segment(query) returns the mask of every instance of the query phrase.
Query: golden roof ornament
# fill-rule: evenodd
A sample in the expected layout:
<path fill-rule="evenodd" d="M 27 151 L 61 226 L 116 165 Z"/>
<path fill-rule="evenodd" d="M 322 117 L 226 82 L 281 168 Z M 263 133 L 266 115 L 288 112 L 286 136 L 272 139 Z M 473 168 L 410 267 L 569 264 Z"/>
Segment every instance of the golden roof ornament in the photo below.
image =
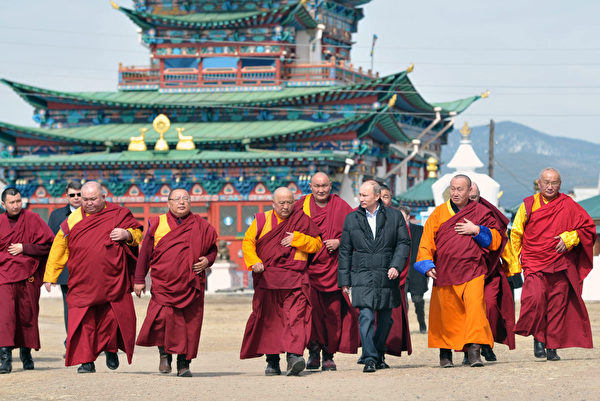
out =
<path fill-rule="evenodd" d="M 410 73 L 414 71 L 415 66 L 414 62 L 413 64 L 412 62 L 406 70 L 406 73 Z"/>
<path fill-rule="evenodd" d="M 136 136 L 130 137 L 130 143 L 128 147 L 128 151 L 146 151 L 147 149 L 145 142 L 145 134 L 148 129 L 146 128 L 140 128 L 139 130 L 141 134 L 140 136 Z"/>
<path fill-rule="evenodd" d="M 438 173 L 437 175 L 438 167 L 438 160 L 434 157 L 432 156 L 427 159 L 427 165 L 426 169 L 428 172 L 428 178 L 438 178 Z"/>
<path fill-rule="evenodd" d="M 488 97 L 489 97 L 490 93 L 490 90 L 488 90 L 484 91 L 481 95 L 481 98 L 484 99 Z"/>
<path fill-rule="evenodd" d="M 397 94 L 394 94 L 390 99 L 388 103 L 388 107 L 390 108 L 394 106 L 396 102 L 397 98 Z"/>
<path fill-rule="evenodd" d="M 113 1 L 110 1 L 111 6 L 115 9 L 119 9 L 119 8 L 118 4 Z"/>
<path fill-rule="evenodd" d="M 194 143 L 193 140 L 193 136 L 185 136 L 181 133 L 184 131 L 184 128 L 175 128 L 178 133 L 178 138 L 179 140 L 176 146 L 176 150 L 193 150 L 196 148 Z"/>
<path fill-rule="evenodd" d="M 160 136 L 159 140 L 156 143 L 154 149 L 156 151 L 164 152 L 169 151 L 169 146 L 165 139 L 164 140 L 164 135 L 168 130 L 170 126 L 170 121 L 166 115 L 160 114 L 154 119 L 153 124 L 154 129 Z"/>
<path fill-rule="evenodd" d="M 469 127 L 467 122 L 464 122 L 464 124 L 462 128 L 461 128 L 459 132 L 461 133 L 463 138 L 465 139 L 469 137 L 472 130 Z"/>

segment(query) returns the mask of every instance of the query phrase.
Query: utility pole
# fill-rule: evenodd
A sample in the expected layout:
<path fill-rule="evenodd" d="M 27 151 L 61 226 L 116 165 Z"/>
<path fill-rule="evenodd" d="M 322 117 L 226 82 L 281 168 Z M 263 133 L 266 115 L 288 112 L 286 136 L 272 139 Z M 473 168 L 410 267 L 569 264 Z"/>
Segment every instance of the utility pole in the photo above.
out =
<path fill-rule="evenodd" d="M 489 177 L 493 178 L 494 155 L 494 121 L 490 119 L 489 138 L 489 150 L 488 169 L 488 173 Z"/>

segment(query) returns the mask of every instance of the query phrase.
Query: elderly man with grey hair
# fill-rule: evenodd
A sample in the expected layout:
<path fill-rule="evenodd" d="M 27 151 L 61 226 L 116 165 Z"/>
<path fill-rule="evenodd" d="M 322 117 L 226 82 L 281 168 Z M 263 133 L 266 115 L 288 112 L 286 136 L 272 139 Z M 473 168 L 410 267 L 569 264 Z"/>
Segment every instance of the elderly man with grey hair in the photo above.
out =
<path fill-rule="evenodd" d="M 381 187 L 376 181 L 366 181 L 361 186 L 359 191 L 360 207 L 346 217 L 343 228 L 339 253 L 338 274 L 338 285 L 345 292 L 352 295 L 352 305 L 360 310 L 359 324 L 362 346 L 362 355 L 360 360 L 365 362 L 363 372 L 369 373 L 390 367 L 384 362 L 385 345 L 392 323 L 391 317 L 392 309 L 400 305 L 402 295 L 399 286 L 399 276 L 406 264 L 410 249 L 410 239 L 407 226 L 401 213 L 395 209 L 384 207 L 381 198 Z M 374 324 L 377 315 L 377 325 Z"/>

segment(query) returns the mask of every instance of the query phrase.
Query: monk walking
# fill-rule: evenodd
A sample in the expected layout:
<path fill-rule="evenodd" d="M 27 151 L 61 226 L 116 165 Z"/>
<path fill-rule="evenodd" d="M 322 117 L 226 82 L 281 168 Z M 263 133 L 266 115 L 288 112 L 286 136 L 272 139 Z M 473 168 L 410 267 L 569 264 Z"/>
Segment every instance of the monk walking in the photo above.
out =
<path fill-rule="evenodd" d="M 150 221 L 148 231 L 142 245 L 136 268 L 134 290 L 138 298 L 145 289 L 145 279 L 147 272 L 151 268 L 152 292 L 146 317 L 139 334 L 136 344 L 142 346 L 158 346 L 160 359 L 158 372 L 170 374 L 172 354 L 177 354 L 177 376 L 192 377 L 189 364 L 197 355 L 202 324 L 204 305 L 204 295 L 206 284 L 206 269 L 214 263 L 217 252 L 217 235 L 215 230 L 204 218 L 191 212 L 190 194 L 184 189 L 174 189 L 168 196 L 168 213 L 155 217 Z"/>
<path fill-rule="evenodd" d="M 31 349 L 39 350 L 40 346 L 38 323 L 40 289 L 45 260 L 51 246 L 53 235 L 51 230 L 37 214 L 23 209 L 21 194 L 16 188 L 7 188 L 1 193 L 2 207 L 7 211 L 0 216 L 0 373 L 10 373 L 12 369 L 12 348 L 20 347 L 20 356 L 24 370 L 34 370 L 34 362 L 31 355 Z"/>
<path fill-rule="evenodd" d="M 311 179 L 310 186 L 312 193 L 302 198 L 294 206 L 301 207 L 306 215 L 320 228 L 324 247 L 312 259 L 308 271 L 310 282 L 310 300 L 312 308 L 312 328 L 309 346 L 309 358 L 307 364 L 307 369 L 320 369 L 320 354 L 322 350 L 322 371 L 328 371 L 337 370 L 333 357 L 336 352 L 356 354 L 359 345 L 358 318 L 356 310 L 352 307 L 348 296 L 339 289 L 337 284 L 338 262 L 338 250 L 345 217 L 352 211 L 351 207 L 337 195 L 331 194 L 332 184 L 326 173 L 318 172 Z"/>
<path fill-rule="evenodd" d="M 105 351 L 107 368 L 114 370 L 119 367 L 118 349 L 125 350 L 129 364 L 132 358 L 135 340 L 136 318 L 131 295 L 133 274 L 137 258 L 129 247 L 137 247 L 142 238 L 142 227 L 128 209 L 105 201 L 105 196 L 99 183 L 91 181 L 82 186 L 82 205 L 64 221 L 52 244 L 44 278 L 46 289 L 50 291 L 51 282 L 55 284 L 68 259 L 69 271 L 67 302 L 68 306 L 68 327 L 65 366 L 79 364 L 78 373 L 95 373 L 95 361 L 100 352 Z"/>
<path fill-rule="evenodd" d="M 273 210 L 258 214 L 246 232 L 243 242 L 244 259 L 247 266 L 253 273 L 254 293 L 251 313 L 246 326 L 240 355 L 241 359 L 257 357 L 267 354 L 266 376 L 281 375 L 279 353 L 287 352 L 287 375 L 297 375 L 305 368 L 306 363 L 302 355 L 309 341 L 311 330 L 311 311 L 307 271 L 309 255 L 319 252 L 322 246 L 319 229 L 301 208 L 293 209 L 293 193 L 286 187 L 280 187 L 273 192 Z"/>
<path fill-rule="evenodd" d="M 583 281 L 593 266 L 593 245 L 596 240 L 596 229 L 593 221 L 586 211 L 568 196 L 560 192 L 561 180 L 559 172 L 553 168 L 545 168 L 540 174 L 538 182 L 540 192 L 525 199 L 519 208 L 514 220 L 511 233 L 511 243 L 516 260 L 521 262 L 525 279 L 522 290 L 520 315 L 515 330 L 516 334 L 534 337 L 534 356 L 552 361 L 560 360 L 556 350 L 560 348 L 574 347 L 593 348 L 591 328 L 587 310 L 581 296 Z"/>
<path fill-rule="evenodd" d="M 452 367 L 452 350 L 466 350 L 468 354 L 468 361 L 471 367 L 483 366 L 480 355 L 480 344 L 486 344 L 493 348 L 493 338 L 490 325 L 487 319 L 484 292 L 484 284 L 485 276 L 489 269 L 488 261 L 499 259 L 504 232 L 491 210 L 479 203 L 470 201 L 469 196 L 471 181 L 467 175 L 458 174 L 450 181 L 450 198 L 447 202 L 436 207 L 426 222 L 420 244 L 417 260 L 414 266 L 416 270 L 434 279 L 434 283 L 430 302 L 428 347 L 433 348 L 440 348 L 440 366 L 444 368 Z"/>

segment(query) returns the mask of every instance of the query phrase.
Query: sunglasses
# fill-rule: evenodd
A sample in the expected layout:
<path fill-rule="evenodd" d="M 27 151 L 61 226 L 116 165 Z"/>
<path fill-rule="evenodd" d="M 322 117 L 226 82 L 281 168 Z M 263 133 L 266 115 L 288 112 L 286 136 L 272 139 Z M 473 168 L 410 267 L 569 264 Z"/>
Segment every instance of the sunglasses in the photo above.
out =
<path fill-rule="evenodd" d="M 79 193 L 69 193 L 68 196 L 72 198 L 76 196 L 79 197 L 81 197 L 81 192 L 77 192 Z"/>

